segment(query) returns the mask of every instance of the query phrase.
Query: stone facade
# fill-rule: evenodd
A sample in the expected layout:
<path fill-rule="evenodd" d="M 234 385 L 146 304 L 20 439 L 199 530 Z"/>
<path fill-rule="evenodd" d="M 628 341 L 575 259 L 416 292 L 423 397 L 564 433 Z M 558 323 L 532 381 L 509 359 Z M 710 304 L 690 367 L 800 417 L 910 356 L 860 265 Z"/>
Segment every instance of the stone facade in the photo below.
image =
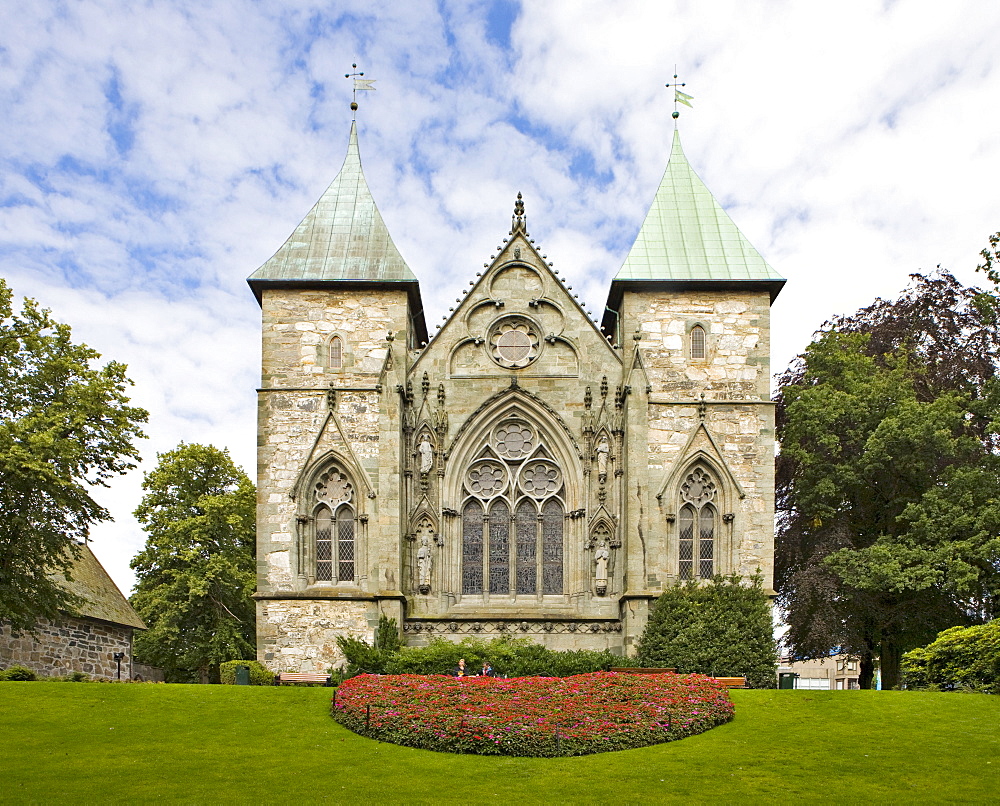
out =
<path fill-rule="evenodd" d="M 524 635 L 554 648 L 605 648 L 628 653 L 644 626 L 649 602 L 681 576 L 760 573 L 771 584 L 773 543 L 773 408 L 769 400 L 769 297 L 761 292 L 629 293 L 622 299 L 617 337 L 608 338 L 586 314 L 523 233 L 518 233 L 464 296 L 459 308 L 425 348 L 412 348 L 406 294 L 399 291 L 328 292 L 277 288 L 263 291 L 263 358 L 259 443 L 259 627 L 261 660 L 277 671 L 327 668 L 341 661 L 335 640 L 338 633 L 371 639 L 380 612 L 398 618 L 407 644 L 422 645 L 432 637 Z M 497 435 L 510 423 L 520 424 L 540 464 L 560 477 L 552 500 L 558 508 L 561 582 L 548 594 L 532 579 L 517 593 L 517 583 L 481 584 L 462 575 L 468 552 L 466 507 L 474 496 L 469 479 L 479 466 L 502 476 L 508 494 L 480 496 L 481 501 L 505 500 L 504 516 L 516 521 L 515 508 L 527 497 L 514 474 L 530 470 L 517 455 L 501 455 Z M 711 556 L 701 574 L 699 556 L 681 573 L 683 486 L 696 468 L 713 486 Z M 318 571 L 316 507 L 334 503 L 349 511 L 353 567 L 344 581 Z M 705 358 L 691 359 L 688 343 L 694 326 L 705 331 Z M 330 467 L 342 488 L 335 499 L 317 494 Z M 328 344 L 333 336 L 343 339 L 342 367 L 330 367 Z M 508 548 L 498 573 L 516 574 L 517 550 Z M 599 589 L 595 557 L 604 540 L 606 580 Z M 501 356 L 505 337 L 526 356 L 509 362 Z M 499 543 L 515 542 L 516 522 Z M 530 517 L 545 520 L 537 506 Z"/>
<path fill-rule="evenodd" d="M 34 671 L 40 676 L 63 676 L 75 672 L 81 672 L 98 679 L 116 679 L 118 664 L 114 659 L 115 653 L 124 653 L 121 668 L 122 679 L 130 679 L 132 675 L 132 627 L 67 616 L 55 623 L 45 620 L 36 624 L 36 634 L 24 633 L 18 636 L 11 635 L 9 628 L 0 625 L 0 669 L 19 664 Z"/>
<path fill-rule="evenodd" d="M 772 585 L 774 413 L 769 397 L 769 306 L 781 284 L 689 169 L 676 140 L 669 170 L 633 251 L 612 286 L 603 326 L 592 320 L 529 236 L 520 197 L 502 246 L 462 293 L 454 310 L 428 344 L 416 281 L 392 245 L 362 176 L 355 129 L 343 171 L 280 251 L 249 279 L 262 307 L 262 383 L 259 391 L 258 514 L 258 658 L 275 671 L 326 669 L 344 662 L 335 642 L 340 634 L 371 640 L 381 614 L 397 619 L 407 645 L 423 645 L 433 638 L 523 636 L 557 649 L 605 649 L 628 655 L 643 630 L 651 601 L 677 580 L 706 580 L 717 574 L 761 575 L 765 589 Z M 690 257 L 683 281 L 668 275 Z M 671 234 L 677 220 L 690 230 Z"/>

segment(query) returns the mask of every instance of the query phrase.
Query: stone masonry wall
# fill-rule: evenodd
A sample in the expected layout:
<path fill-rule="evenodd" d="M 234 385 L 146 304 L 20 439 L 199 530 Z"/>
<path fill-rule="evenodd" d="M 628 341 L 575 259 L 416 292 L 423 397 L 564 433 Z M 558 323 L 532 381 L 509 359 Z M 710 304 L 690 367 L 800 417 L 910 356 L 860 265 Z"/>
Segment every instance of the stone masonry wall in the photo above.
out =
<path fill-rule="evenodd" d="M 263 648 L 261 660 L 266 666 L 276 672 L 289 671 L 312 672 L 342 666 L 346 660 L 336 644 L 336 636 L 343 635 L 358 638 L 372 642 L 378 617 L 374 601 L 310 601 L 286 599 L 258 602 L 258 645 Z"/>
<path fill-rule="evenodd" d="M 677 526 L 668 519 L 678 511 L 676 477 L 670 490 L 662 487 L 698 449 L 722 461 L 746 495 L 740 500 L 731 484 L 718 502 L 724 514 L 733 514 L 732 523 L 721 526 L 717 570 L 748 576 L 761 569 L 765 588 L 771 588 L 773 571 L 774 500 L 773 496 L 774 416 L 770 396 L 769 296 L 765 292 L 715 291 L 670 292 L 626 294 L 622 306 L 622 333 L 636 332 L 648 383 L 648 403 L 641 449 L 646 455 L 645 468 L 637 468 L 631 488 L 643 490 L 632 506 L 642 510 L 647 552 L 646 584 L 652 591 L 672 582 L 677 573 Z M 696 324 L 706 331 L 706 358 L 690 358 L 689 333 Z M 702 422 L 714 440 L 714 445 L 703 433 L 683 452 Z"/>
<path fill-rule="evenodd" d="M 126 653 L 121 665 L 123 679 L 131 678 L 132 628 L 68 616 L 55 623 L 45 620 L 37 624 L 37 635 L 23 633 L 19 636 L 13 636 L 8 627 L 0 626 L 0 669 L 16 664 L 26 666 L 40 676 L 62 676 L 78 671 L 95 678 L 115 679 L 117 674 L 117 663 L 112 656 L 118 652 Z"/>

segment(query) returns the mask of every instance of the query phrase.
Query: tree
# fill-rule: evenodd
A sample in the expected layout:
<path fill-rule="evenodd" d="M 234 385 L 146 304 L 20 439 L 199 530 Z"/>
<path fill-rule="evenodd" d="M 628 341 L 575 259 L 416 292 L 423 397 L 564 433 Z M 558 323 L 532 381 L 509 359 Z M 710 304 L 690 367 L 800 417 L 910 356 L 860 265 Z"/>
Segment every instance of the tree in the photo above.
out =
<path fill-rule="evenodd" d="M 130 406 L 126 391 L 130 385 L 124 365 L 113 361 L 102 367 L 95 364 L 101 355 L 84 345 L 72 343 L 70 326 L 54 321 L 49 312 L 27 298 L 20 313 L 14 311 L 12 290 L 0 279 L 0 622 L 16 633 L 33 630 L 39 619 L 55 619 L 61 611 L 72 610 L 79 602 L 55 581 L 59 574 L 66 576 L 93 524 L 110 519 L 110 513 L 91 496 L 95 486 L 107 486 L 107 480 L 134 467 L 139 455 L 133 441 L 144 436 L 139 426 L 147 420 L 147 411 Z"/>
<path fill-rule="evenodd" d="M 150 628 L 135 638 L 136 658 L 164 669 L 168 680 L 179 682 L 216 676 L 219 663 L 255 655 L 255 609 L 252 597 L 255 587 L 255 488 L 245 473 L 233 462 L 227 451 L 210 446 L 181 443 L 177 448 L 158 455 L 158 466 L 146 475 L 142 486 L 146 493 L 134 514 L 148 534 L 145 548 L 131 562 L 139 580 L 130 602 Z"/>
<path fill-rule="evenodd" d="M 885 686 L 897 685 L 902 653 L 950 625 L 984 619 L 995 609 L 998 587 L 997 498 L 1000 493 L 996 421 L 998 336 L 990 305 L 977 290 L 964 288 L 947 272 L 928 277 L 913 275 L 914 282 L 895 303 L 879 300 L 851 317 L 840 317 L 827 324 L 805 352 L 779 380 L 777 427 L 781 448 L 777 469 L 778 537 L 776 549 L 776 587 L 790 627 L 787 640 L 798 657 L 824 656 L 838 648 L 861 656 L 861 687 L 870 687 L 878 657 Z"/>
<path fill-rule="evenodd" d="M 773 688 L 776 684 L 776 653 L 770 604 L 761 586 L 760 575 L 752 577 L 750 585 L 744 585 L 738 577 L 716 577 L 710 585 L 700 586 L 693 582 L 677 585 L 664 591 L 655 602 L 638 645 L 637 658 L 642 666 L 674 668 L 678 673 L 698 673 L 722 676 L 746 676 L 748 686 L 756 688 Z"/>

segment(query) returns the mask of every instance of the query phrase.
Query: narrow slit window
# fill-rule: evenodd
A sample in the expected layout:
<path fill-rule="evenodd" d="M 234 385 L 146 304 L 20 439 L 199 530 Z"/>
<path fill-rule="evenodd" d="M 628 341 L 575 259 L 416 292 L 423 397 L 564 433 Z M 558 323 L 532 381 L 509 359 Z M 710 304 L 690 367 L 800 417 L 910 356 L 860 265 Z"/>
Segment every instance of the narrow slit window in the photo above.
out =
<path fill-rule="evenodd" d="M 699 576 L 703 579 L 711 579 L 714 575 L 714 538 L 715 516 L 714 509 L 710 506 L 705 506 L 700 513 L 699 558 L 700 563 Z"/>
<path fill-rule="evenodd" d="M 697 325 L 690 330 L 690 355 L 692 359 L 704 359 L 706 356 L 706 336 L 705 331 L 701 326 Z"/>
<path fill-rule="evenodd" d="M 329 353 L 329 365 L 331 369 L 339 369 L 343 368 L 343 341 L 339 336 L 335 336 L 330 340 Z"/>

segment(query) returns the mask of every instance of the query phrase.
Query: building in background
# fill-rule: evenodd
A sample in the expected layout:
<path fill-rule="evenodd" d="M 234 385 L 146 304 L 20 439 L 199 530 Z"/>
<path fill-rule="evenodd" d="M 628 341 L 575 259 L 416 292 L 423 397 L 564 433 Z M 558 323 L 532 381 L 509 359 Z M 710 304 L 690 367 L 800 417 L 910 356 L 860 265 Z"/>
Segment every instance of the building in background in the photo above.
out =
<path fill-rule="evenodd" d="M 470 268 L 469 282 L 444 325 L 429 338 L 417 280 L 392 241 L 362 172 L 356 126 L 352 122 L 347 155 L 339 174 L 278 252 L 247 280 L 262 309 L 262 370 L 258 409 L 258 653 L 272 670 L 321 670 L 342 662 L 335 643 L 339 634 L 371 639 L 380 614 L 396 618 L 407 644 L 422 645 L 432 638 L 526 636 L 555 649 L 586 648 L 630 653 L 645 624 L 650 603 L 674 581 L 760 573 L 769 589 L 773 565 L 773 405 L 770 401 L 769 308 L 784 283 L 736 227 L 687 162 L 676 131 L 666 171 L 639 234 L 610 289 L 602 321 L 591 318 L 534 240 L 545 218 L 530 232 L 524 199 L 518 194 L 510 224 L 498 222 L 498 246 L 482 269 Z"/>
<path fill-rule="evenodd" d="M 87 544 L 80 546 L 80 554 L 71 567 L 70 580 L 60 573 L 52 577 L 69 591 L 81 597 L 82 603 L 78 611 L 66 613 L 56 622 L 45 620 L 38 623 L 34 634 L 26 632 L 18 636 L 12 635 L 9 627 L 0 625 L 0 669 L 19 663 L 42 676 L 65 676 L 77 671 L 94 678 L 117 679 L 120 668 L 120 678 L 126 680 L 132 677 L 132 640 L 135 629 L 145 629 L 145 625 L 94 555 Z"/>
<path fill-rule="evenodd" d="M 787 656 L 781 658 L 777 671 L 780 680 L 783 675 L 795 675 L 793 687 L 799 689 L 822 690 L 847 690 L 859 688 L 859 658 L 850 655 L 840 654 L 832 657 L 800 661 L 793 661 Z"/>

